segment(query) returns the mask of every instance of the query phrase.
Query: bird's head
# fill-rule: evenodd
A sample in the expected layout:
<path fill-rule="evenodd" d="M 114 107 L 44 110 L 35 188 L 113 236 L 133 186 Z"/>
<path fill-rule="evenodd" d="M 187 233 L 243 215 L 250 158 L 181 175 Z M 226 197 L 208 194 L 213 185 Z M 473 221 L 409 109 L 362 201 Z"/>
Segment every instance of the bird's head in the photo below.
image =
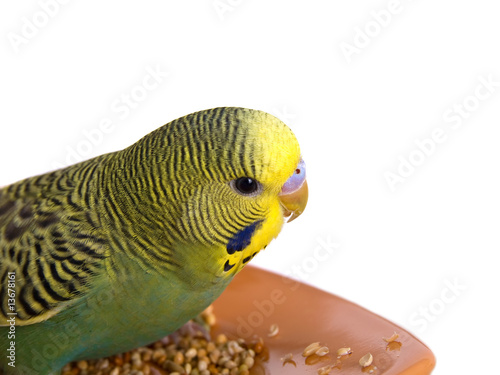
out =
<path fill-rule="evenodd" d="M 155 201 L 157 219 L 164 223 L 164 231 L 161 235 L 174 253 L 173 262 L 191 273 L 204 274 L 216 280 L 232 277 L 261 250 L 265 248 L 279 233 L 284 222 L 293 220 L 301 214 L 306 206 L 308 193 L 305 176 L 306 171 L 297 140 L 291 130 L 277 118 L 265 112 L 242 108 L 224 107 L 197 112 L 175 120 L 147 136 L 136 144 L 151 150 L 147 163 L 157 190 Z"/>

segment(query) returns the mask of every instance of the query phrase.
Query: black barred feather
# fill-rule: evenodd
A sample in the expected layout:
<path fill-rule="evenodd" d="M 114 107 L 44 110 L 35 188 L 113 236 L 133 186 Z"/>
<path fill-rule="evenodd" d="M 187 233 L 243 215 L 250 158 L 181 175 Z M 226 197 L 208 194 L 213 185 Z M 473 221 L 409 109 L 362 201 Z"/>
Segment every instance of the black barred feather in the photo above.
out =
<path fill-rule="evenodd" d="M 80 168 L 64 169 L 22 181 L 4 188 L 0 189 L 0 274 L 5 275 L 9 272 L 15 272 L 16 302 L 14 307 L 9 306 L 6 298 L 0 298 L 0 325 L 4 325 L 10 310 L 16 310 L 18 325 L 28 324 L 47 319 L 63 304 L 78 297 L 86 292 L 90 278 L 102 269 L 102 260 L 106 255 L 104 246 L 106 242 L 96 231 L 99 220 L 95 217 L 95 222 L 88 221 L 90 207 L 85 202 L 85 195 L 89 195 L 86 188 L 79 186 L 87 180 L 78 180 L 78 176 L 84 173 L 90 178 L 99 162 L 97 158 L 94 163 L 80 164 Z M 7 295 L 7 283 L 1 283 L 0 288 L 0 295 Z"/>
<path fill-rule="evenodd" d="M 277 203 L 271 207 L 270 200 L 276 201 L 280 187 L 293 172 L 300 158 L 298 145 L 291 131 L 277 119 L 263 112 L 239 108 L 215 108 L 179 118 L 149 134 L 133 145 L 121 151 L 105 155 L 59 170 L 30 178 L 0 189 L 0 273 L 3 281 L 9 272 L 16 272 L 16 299 L 17 325 L 27 325 L 46 320 L 68 305 L 86 296 L 96 278 L 116 278 L 118 273 L 126 273 L 131 261 L 147 272 L 157 272 L 163 276 L 171 272 L 185 273 L 186 282 L 194 283 L 193 271 L 200 280 L 211 280 L 242 268 L 233 266 L 235 261 L 246 263 L 257 249 L 248 254 L 243 254 L 237 244 L 236 250 L 226 250 L 226 245 L 246 227 L 258 228 L 266 218 L 270 209 L 279 210 Z M 246 175 L 264 183 L 266 191 L 258 200 L 241 197 L 229 188 L 229 181 Z M 9 309 L 6 282 L 0 285 L 0 325 L 6 325 Z M 272 227 L 271 239 L 278 233 L 282 220 L 274 212 Z M 217 275 L 208 273 L 217 270 Z"/>

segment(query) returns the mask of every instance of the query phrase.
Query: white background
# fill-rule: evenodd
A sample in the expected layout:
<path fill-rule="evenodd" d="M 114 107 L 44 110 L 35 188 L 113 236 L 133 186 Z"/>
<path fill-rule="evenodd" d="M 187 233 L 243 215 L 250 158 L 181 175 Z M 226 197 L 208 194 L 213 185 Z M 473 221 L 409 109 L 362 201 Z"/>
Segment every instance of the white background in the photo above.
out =
<path fill-rule="evenodd" d="M 482 374 L 496 372 L 499 345 L 498 268 L 500 209 L 500 184 L 499 171 L 500 33 L 499 10 L 493 1 L 302 1 L 226 0 L 182 1 L 69 1 L 43 6 L 50 0 L 28 1 L 0 5 L 0 127 L 0 186 L 65 164 L 78 151 L 82 159 L 123 148 L 168 121 L 194 111 L 219 106 L 241 106 L 265 110 L 286 121 L 298 137 L 306 163 L 311 196 L 305 214 L 285 227 L 279 238 L 253 261 L 256 265 L 289 274 L 362 305 L 415 333 L 432 349 L 438 360 L 435 374 Z M 101 122 L 111 120 L 109 132 L 89 143 L 83 131 L 95 134 Z M 429 155 L 423 155 L 415 144 L 441 131 L 441 143 L 427 143 Z M 149 79 L 149 90 L 139 88 L 149 69 L 161 71 L 156 84 Z M 137 98 L 129 112 L 117 111 L 124 94 Z M 320 242 L 335 243 L 329 256 L 318 262 Z M 420 165 L 402 170 L 401 157 Z M 385 177 L 405 175 L 391 188 Z M 488 88 L 480 80 L 493 82 Z"/>

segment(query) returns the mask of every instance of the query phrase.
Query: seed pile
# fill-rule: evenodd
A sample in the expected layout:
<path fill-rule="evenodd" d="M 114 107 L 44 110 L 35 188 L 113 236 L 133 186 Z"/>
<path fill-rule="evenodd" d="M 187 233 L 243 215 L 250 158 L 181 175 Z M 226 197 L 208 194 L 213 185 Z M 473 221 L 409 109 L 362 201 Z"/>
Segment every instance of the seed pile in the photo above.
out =
<path fill-rule="evenodd" d="M 222 333 L 212 340 L 207 338 L 203 332 L 199 331 L 193 332 L 193 326 L 187 326 L 177 332 L 149 346 L 136 349 L 129 352 L 102 359 L 72 362 L 64 367 L 61 375 L 199 375 L 249 375 L 249 371 L 254 365 L 256 357 L 263 352 L 264 347 L 262 338 L 248 344 L 244 339 L 230 340 Z M 209 326 L 215 325 L 215 317 L 211 309 L 201 314 L 205 323 Z"/>

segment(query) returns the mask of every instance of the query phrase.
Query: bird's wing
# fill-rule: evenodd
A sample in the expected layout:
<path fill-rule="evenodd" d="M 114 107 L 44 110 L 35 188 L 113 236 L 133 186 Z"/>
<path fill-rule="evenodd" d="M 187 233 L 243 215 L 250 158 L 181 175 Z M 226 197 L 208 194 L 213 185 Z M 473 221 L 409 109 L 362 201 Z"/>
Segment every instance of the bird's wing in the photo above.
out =
<path fill-rule="evenodd" d="M 8 325 L 11 318 L 15 316 L 16 325 L 29 325 L 49 319 L 66 306 L 81 298 L 88 292 L 91 279 L 102 272 L 105 247 L 105 242 L 98 235 L 99 226 L 92 217 L 92 211 L 74 202 L 76 191 L 63 177 L 52 178 L 45 176 L 28 179 L 0 190 L 0 326 Z"/>

